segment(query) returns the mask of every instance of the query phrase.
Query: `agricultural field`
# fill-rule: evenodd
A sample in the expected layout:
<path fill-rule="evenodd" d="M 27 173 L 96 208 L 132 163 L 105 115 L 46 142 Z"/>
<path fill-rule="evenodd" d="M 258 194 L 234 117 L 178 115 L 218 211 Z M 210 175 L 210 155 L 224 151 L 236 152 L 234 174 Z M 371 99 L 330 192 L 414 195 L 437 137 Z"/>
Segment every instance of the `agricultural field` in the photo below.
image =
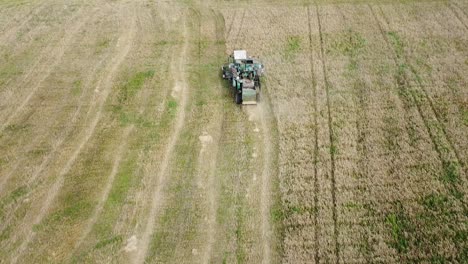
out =
<path fill-rule="evenodd" d="M 468 263 L 467 155 L 468 151 L 468 1 L 381 0 L 260 0 L 256 1 L 202 0 L 95 0 L 0 0 L 0 263 L 420 263 Z M 228 84 L 221 79 L 220 67 L 234 49 L 244 49 L 264 62 L 266 73 L 262 80 L 262 100 L 255 106 L 237 106 Z"/>

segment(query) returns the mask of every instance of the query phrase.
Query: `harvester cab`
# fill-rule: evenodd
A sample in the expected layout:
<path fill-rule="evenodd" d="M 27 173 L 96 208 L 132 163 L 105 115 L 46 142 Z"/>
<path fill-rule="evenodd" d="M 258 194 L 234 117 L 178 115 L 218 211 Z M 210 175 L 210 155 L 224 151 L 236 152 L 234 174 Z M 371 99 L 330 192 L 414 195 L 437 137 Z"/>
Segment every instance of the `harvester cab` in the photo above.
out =
<path fill-rule="evenodd" d="M 261 88 L 260 78 L 263 74 L 264 70 L 263 64 L 257 59 L 247 56 L 247 52 L 244 50 L 234 50 L 233 54 L 229 56 L 228 63 L 222 66 L 222 78 L 228 80 L 234 89 L 235 95 L 235 100 L 237 104 L 255 104 L 259 101 Z"/>

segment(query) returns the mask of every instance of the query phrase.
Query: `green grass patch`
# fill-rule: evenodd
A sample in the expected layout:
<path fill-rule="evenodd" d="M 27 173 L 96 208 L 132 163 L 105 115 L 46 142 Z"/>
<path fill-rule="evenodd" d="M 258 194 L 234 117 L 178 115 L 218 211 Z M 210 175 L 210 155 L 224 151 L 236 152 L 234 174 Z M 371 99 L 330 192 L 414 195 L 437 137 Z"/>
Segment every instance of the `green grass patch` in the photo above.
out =
<path fill-rule="evenodd" d="M 422 203 L 426 209 L 433 211 L 439 211 L 444 209 L 448 202 L 448 198 L 446 196 L 438 194 L 432 194 L 425 196 L 422 201 Z"/>
<path fill-rule="evenodd" d="M 117 235 L 110 238 L 99 241 L 94 247 L 94 249 L 100 249 L 105 247 L 109 245 L 117 243 L 118 244 L 122 244 L 123 238 L 121 235 Z"/>
<path fill-rule="evenodd" d="M 111 42 L 109 39 L 102 39 L 97 42 L 96 47 L 95 53 L 98 54 L 103 53 L 103 51 L 109 47 Z"/>
<path fill-rule="evenodd" d="M 443 162 L 443 174 L 441 178 L 444 183 L 453 184 L 457 184 L 459 181 L 459 165 L 457 162 L 449 161 L 445 161 L 447 162 Z"/>
<path fill-rule="evenodd" d="M 183 238 L 184 241 L 194 241 L 198 233 L 197 227 L 200 223 L 199 208 L 193 205 L 198 198 L 195 192 L 190 191 L 195 187 L 194 178 L 196 171 L 196 165 L 198 153 L 194 147 L 198 138 L 193 135 L 198 134 L 196 129 L 193 127 L 194 123 L 189 123 L 187 128 L 183 132 L 174 150 L 173 156 L 178 159 L 170 162 L 178 165 L 171 170 L 171 180 L 167 184 L 167 194 L 171 197 L 167 201 L 172 201 L 161 214 L 158 222 L 161 228 L 156 231 L 151 239 L 151 251 L 146 260 L 150 262 L 170 262 L 169 260 L 174 257 L 174 253 L 173 248 L 177 247 L 176 242 L 173 238 L 174 234 L 163 231 L 173 229 L 180 231 L 176 235 L 179 239 Z M 174 228 L 174 223 L 184 229 Z M 181 201 L 179 197 L 186 197 Z"/>
<path fill-rule="evenodd" d="M 122 206 L 126 203 L 127 196 L 129 191 L 137 182 L 137 175 L 134 174 L 137 170 L 137 153 L 131 153 L 133 154 L 121 162 L 119 167 L 119 171 L 116 176 L 108 198 L 105 203 L 101 214 L 93 229 L 93 235 L 97 241 L 92 247 L 78 253 L 72 257 L 72 263 L 83 263 L 89 257 L 92 252 L 103 250 L 110 250 L 109 246 L 113 246 L 112 248 L 119 246 L 123 243 L 123 236 L 119 234 L 114 234 L 114 226 L 120 215 Z"/>
<path fill-rule="evenodd" d="M 81 94 L 82 87 L 82 83 L 81 80 L 75 80 L 72 84 L 71 91 L 72 95 L 76 96 Z"/>
<path fill-rule="evenodd" d="M 464 125 L 467 126 L 468 126 L 468 109 L 462 109 L 462 120 Z"/>
<path fill-rule="evenodd" d="M 362 209 L 363 207 L 362 205 L 353 201 L 350 201 L 345 204 L 344 205 L 345 208 L 352 209 Z"/>
<path fill-rule="evenodd" d="M 118 93 L 117 97 L 118 103 L 110 106 L 110 109 L 118 119 L 121 125 L 125 126 L 129 124 L 135 124 L 142 127 L 152 127 L 154 124 L 141 116 L 141 115 L 134 111 L 128 106 L 131 101 L 138 91 L 142 88 L 146 81 L 154 76 L 154 70 L 149 70 L 136 73 L 131 77 L 123 84 L 118 87 Z"/>
<path fill-rule="evenodd" d="M 21 186 L 17 188 L 10 194 L 10 195 L 8 199 L 16 202 L 18 199 L 22 197 L 26 194 L 27 194 L 27 187 L 25 186 Z"/>
<path fill-rule="evenodd" d="M 357 60 L 353 59 L 351 59 L 347 66 L 348 73 L 349 72 L 354 72 L 358 70 L 358 65 L 359 67 Z"/>
<path fill-rule="evenodd" d="M 406 71 L 408 67 L 408 65 L 404 63 L 400 63 L 398 66 L 396 76 L 397 81 L 399 85 L 406 85 L 407 81 Z"/>
<path fill-rule="evenodd" d="M 113 186 L 112 190 L 109 195 L 108 200 L 108 206 L 111 207 L 117 206 L 123 203 L 126 199 L 126 195 L 132 184 L 133 174 L 133 170 L 135 166 L 136 160 L 129 160 L 120 167 L 120 171 L 117 176 Z"/>
<path fill-rule="evenodd" d="M 118 100 L 120 104 L 124 104 L 128 103 L 135 94 L 141 89 L 144 84 L 146 80 L 154 76 L 154 71 L 152 70 L 147 70 L 149 71 L 139 72 L 132 76 L 125 84 L 120 87 L 119 88 Z"/>
<path fill-rule="evenodd" d="M 176 112 L 178 104 L 177 101 L 173 100 L 169 100 L 167 104 L 167 108 L 170 113 L 174 114 Z"/>
<path fill-rule="evenodd" d="M 49 228 L 51 228 L 63 222 L 76 221 L 83 219 L 88 216 L 92 209 L 93 205 L 90 201 L 86 201 L 77 199 L 74 197 L 79 197 L 74 194 L 70 192 L 65 198 L 65 203 L 67 206 L 56 211 L 39 224 L 33 226 L 33 231 L 38 232 L 46 231 Z"/>
<path fill-rule="evenodd" d="M 407 253 L 409 246 L 409 242 L 406 234 L 408 227 L 408 221 L 400 205 L 397 211 L 389 214 L 386 217 L 386 224 L 389 226 L 391 235 L 393 240 L 390 244 L 400 253 Z"/>
<path fill-rule="evenodd" d="M 306 211 L 302 208 L 297 206 L 291 206 L 293 207 L 289 207 L 289 211 L 292 213 L 301 214 L 305 212 Z"/>
<path fill-rule="evenodd" d="M 270 216 L 274 223 L 275 222 L 281 222 L 285 219 L 285 215 L 284 211 L 281 207 L 274 204 L 271 210 L 271 216 Z"/>
<path fill-rule="evenodd" d="M 17 188 L 7 196 L 1 200 L 0 205 L 0 220 L 2 220 L 4 216 L 5 211 L 4 208 L 9 205 L 9 204 L 18 202 L 20 198 L 27 194 L 28 190 L 26 186 L 21 186 Z"/>
<path fill-rule="evenodd" d="M 387 32 L 388 39 L 389 39 L 393 46 L 396 54 L 398 58 L 402 58 L 404 55 L 404 45 L 402 40 L 398 33 L 394 31 L 389 31 L 391 32 Z"/>
<path fill-rule="evenodd" d="M 285 51 L 285 55 L 287 59 L 291 59 L 297 54 L 300 49 L 301 45 L 301 40 L 300 36 L 289 36 L 287 39 L 287 41 Z"/>
<path fill-rule="evenodd" d="M 436 253 L 435 255 L 431 256 L 430 261 L 431 264 L 440 264 L 451 263 L 451 261 L 447 260 L 447 258 Z"/>
<path fill-rule="evenodd" d="M 336 145 L 332 145 L 331 147 L 330 145 L 330 154 L 333 155 L 338 155 L 338 149 Z"/>
<path fill-rule="evenodd" d="M 366 46 L 367 42 L 364 37 L 359 34 L 360 33 L 351 30 L 347 30 L 344 34 L 340 34 L 340 35 L 336 41 L 332 42 L 331 46 L 327 51 L 327 53 L 332 53 L 344 55 L 354 57 L 361 53 L 365 46 Z"/>

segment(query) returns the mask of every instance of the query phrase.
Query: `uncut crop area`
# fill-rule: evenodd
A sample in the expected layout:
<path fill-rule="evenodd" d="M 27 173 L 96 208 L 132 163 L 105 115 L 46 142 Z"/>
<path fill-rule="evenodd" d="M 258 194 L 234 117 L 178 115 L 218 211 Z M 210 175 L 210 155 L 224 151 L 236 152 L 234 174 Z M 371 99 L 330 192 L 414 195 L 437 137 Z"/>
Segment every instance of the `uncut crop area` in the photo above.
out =
<path fill-rule="evenodd" d="M 468 263 L 468 202 L 468 2 L 462 0 L 410 1 L 344 0 L 337 1 L 281 0 L 238 1 L 216 0 L 65 1 L 53 0 L 0 0 L 0 263 Z M 229 84 L 221 79 L 220 67 L 235 49 L 243 49 L 265 64 L 260 101 L 255 105 L 236 106 Z"/>

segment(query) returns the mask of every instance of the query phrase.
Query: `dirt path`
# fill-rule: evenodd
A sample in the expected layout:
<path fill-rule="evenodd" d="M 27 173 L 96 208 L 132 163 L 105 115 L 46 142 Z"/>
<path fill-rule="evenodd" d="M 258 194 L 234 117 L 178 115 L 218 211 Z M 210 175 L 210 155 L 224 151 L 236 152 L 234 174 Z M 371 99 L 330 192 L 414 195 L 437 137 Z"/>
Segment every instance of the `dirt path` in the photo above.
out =
<path fill-rule="evenodd" d="M 120 65 L 125 59 L 132 46 L 136 31 L 135 12 L 127 10 L 127 12 L 131 12 L 125 20 L 130 24 L 124 27 L 125 31 L 118 40 L 118 52 L 110 64 L 111 66 L 104 78 L 101 82 L 99 82 L 95 90 L 96 93 L 100 93 L 100 97 L 92 103 L 96 103 L 96 113 L 93 119 L 87 128 L 84 137 L 72 154 L 60 172 L 57 179 L 50 189 L 44 202 L 42 203 L 40 211 L 24 229 L 25 237 L 12 260 L 12 263 L 16 263 L 18 259 L 22 256 L 28 245 L 34 237 L 33 226 L 39 224 L 46 215 L 50 207 L 54 201 L 64 183 L 65 176 L 70 170 L 84 147 L 94 133 L 96 127 L 100 120 L 104 104 L 112 88 L 114 78 Z"/>
<path fill-rule="evenodd" d="M 178 108 L 176 119 L 173 132 L 164 152 L 164 157 L 160 164 L 158 173 L 157 174 L 157 180 L 155 189 L 152 193 L 151 200 L 150 209 L 147 222 L 145 224 L 144 230 L 137 251 L 133 260 L 134 263 L 143 263 L 146 257 L 152 235 L 153 234 L 157 216 L 163 197 L 163 191 L 167 178 L 167 169 L 173 152 L 181 131 L 184 125 L 185 119 L 185 109 L 187 105 L 189 94 L 189 89 L 186 77 L 186 68 L 185 59 L 187 58 L 189 42 L 188 38 L 188 29 L 185 21 L 184 20 L 183 30 L 184 44 L 177 63 L 177 69 L 172 68 L 173 76 L 177 76 L 172 95 L 180 102 Z"/>

